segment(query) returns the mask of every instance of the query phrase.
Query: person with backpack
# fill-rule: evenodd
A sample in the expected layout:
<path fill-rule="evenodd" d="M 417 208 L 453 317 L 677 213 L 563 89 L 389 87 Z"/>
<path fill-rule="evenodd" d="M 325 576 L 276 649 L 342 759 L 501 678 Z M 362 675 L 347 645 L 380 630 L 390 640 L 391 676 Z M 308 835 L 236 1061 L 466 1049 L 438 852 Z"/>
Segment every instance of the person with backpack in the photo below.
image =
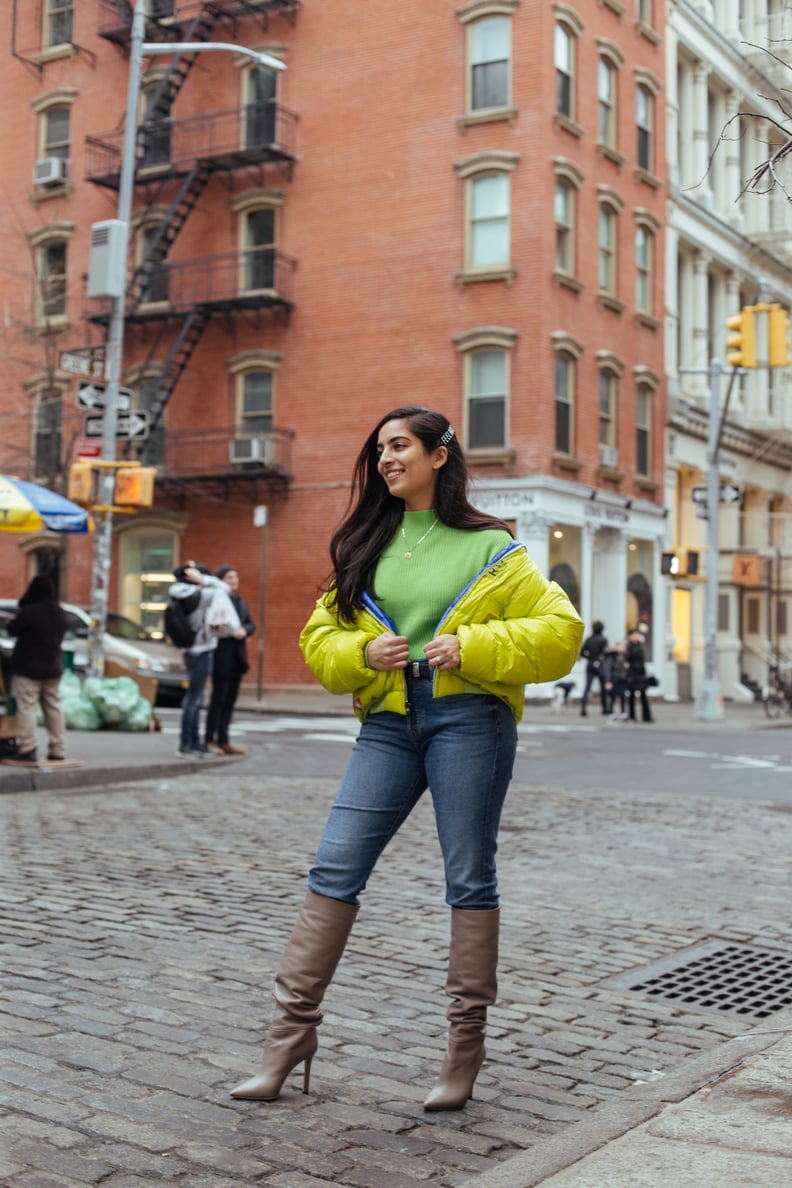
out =
<path fill-rule="evenodd" d="M 595 677 L 599 682 L 601 703 L 603 715 L 607 713 L 607 697 L 604 680 L 604 655 L 609 643 L 604 635 L 604 625 L 601 621 L 597 620 L 592 623 L 592 633 L 585 639 L 581 652 L 581 657 L 586 660 L 586 671 L 584 689 L 581 697 L 580 706 L 581 716 L 587 716 L 587 702 Z"/>
<path fill-rule="evenodd" d="M 207 627 L 207 613 L 218 588 L 225 587 L 223 582 L 212 575 L 208 567 L 189 561 L 173 570 L 176 581 L 169 589 L 169 601 L 165 616 L 165 628 L 173 643 L 181 648 L 188 677 L 188 687 L 183 700 L 179 749 L 176 754 L 184 758 L 209 758 L 213 753 L 200 741 L 200 711 L 207 682 L 212 670 L 213 654 L 219 637 Z"/>

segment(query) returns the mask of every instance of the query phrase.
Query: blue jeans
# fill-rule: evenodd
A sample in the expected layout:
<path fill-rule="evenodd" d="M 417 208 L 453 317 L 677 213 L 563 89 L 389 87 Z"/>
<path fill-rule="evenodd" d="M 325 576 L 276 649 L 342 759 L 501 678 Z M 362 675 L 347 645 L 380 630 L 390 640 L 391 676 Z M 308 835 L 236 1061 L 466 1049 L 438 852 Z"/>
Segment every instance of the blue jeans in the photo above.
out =
<path fill-rule="evenodd" d="M 363 723 L 308 878 L 309 888 L 317 894 L 356 904 L 380 855 L 429 786 L 445 869 L 446 901 L 452 907 L 482 910 L 498 907 L 497 880 L 495 858 L 500 818 L 512 772 L 516 748 L 516 726 L 511 708 L 494 696 L 462 694 L 433 699 L 431 680 L 408 680 L 408 715 L 386 712 L 369 715 Z"/>
<path fill-rule="evenodd" d="M 201 747 L 199 727 L 200 712 L 205 688 L 212 670 L 213 650 L 193 654 L 185 651 L 184 658 L 189 684 L 183 700 L 182 709 L 180 750 L 192 750 Z"/>

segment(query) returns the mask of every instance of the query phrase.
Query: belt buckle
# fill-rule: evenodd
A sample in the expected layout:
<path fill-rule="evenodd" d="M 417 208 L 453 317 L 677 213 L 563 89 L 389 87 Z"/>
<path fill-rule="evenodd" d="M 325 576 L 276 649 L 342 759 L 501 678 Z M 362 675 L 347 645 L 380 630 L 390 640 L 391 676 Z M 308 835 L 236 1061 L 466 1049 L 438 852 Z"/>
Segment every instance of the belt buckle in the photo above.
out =
<path fill-rule="evenodd" d="M 415 679 L 419 679 L 421 676 L 420 661 L 415 660 L 411 662 L 412 674 Z"/>

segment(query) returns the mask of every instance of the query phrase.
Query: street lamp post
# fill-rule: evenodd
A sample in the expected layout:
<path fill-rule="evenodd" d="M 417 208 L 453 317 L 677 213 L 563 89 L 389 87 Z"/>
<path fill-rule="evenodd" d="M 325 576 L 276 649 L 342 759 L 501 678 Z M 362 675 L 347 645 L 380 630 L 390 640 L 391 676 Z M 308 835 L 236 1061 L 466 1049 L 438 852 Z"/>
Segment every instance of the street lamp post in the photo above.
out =
<path fill-rule="evenodd" d="M 261 65 L 280 71 L 285 70 L 285 64 L 272 56 L 237 44 L 222 42 L 178 42 L 144 43 L 145 21 L 145 0 L 136 0 L 132 20 L 126 113 L 120 170 L 117 218 L 121 226 L 119 236 L 119 259 L 123 274 L 112 302 L 106 350 L 105 381 L 106 385 L 102 440 L 99 498 L 100 508 L 97 512 L 91 595 L 91 624 L 88 642 L 88 670 L 91 675 L 102 675 L 104 664 L 102 643 L 106 625 L 112 540 L 114 476 L 119 391 L 122 367 L 124 327 L 125 283 L 136 158 L 137 122 L 143 56 L 221 51 L 244 55 Z"/>

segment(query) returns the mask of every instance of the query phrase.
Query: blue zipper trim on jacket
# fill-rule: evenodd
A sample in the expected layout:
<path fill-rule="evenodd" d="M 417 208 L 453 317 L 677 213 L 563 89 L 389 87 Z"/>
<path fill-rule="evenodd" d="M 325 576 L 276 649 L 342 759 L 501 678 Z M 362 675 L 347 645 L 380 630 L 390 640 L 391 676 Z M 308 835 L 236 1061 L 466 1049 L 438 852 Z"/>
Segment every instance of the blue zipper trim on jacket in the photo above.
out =
<path fill-rule="evenodd" d="M 396 625 L 384 611 L 374 601 L 368 593 L 363 592 L 363 602 L 366 609 L 379 621 L 386 625 L 396 636 L 397 632 Z"/>
<path fill-rule="evenodd" d="M 475 583 L 495 564 L 516 549 L 525 549 L 525 545 L 515 541 L 507 545 L 478 572 L 457 595 L 452 602 L 446 609 L 437 624 L 433 633 L 433 638 L 439 633 L 439 629 L 454 609 Z"/>

